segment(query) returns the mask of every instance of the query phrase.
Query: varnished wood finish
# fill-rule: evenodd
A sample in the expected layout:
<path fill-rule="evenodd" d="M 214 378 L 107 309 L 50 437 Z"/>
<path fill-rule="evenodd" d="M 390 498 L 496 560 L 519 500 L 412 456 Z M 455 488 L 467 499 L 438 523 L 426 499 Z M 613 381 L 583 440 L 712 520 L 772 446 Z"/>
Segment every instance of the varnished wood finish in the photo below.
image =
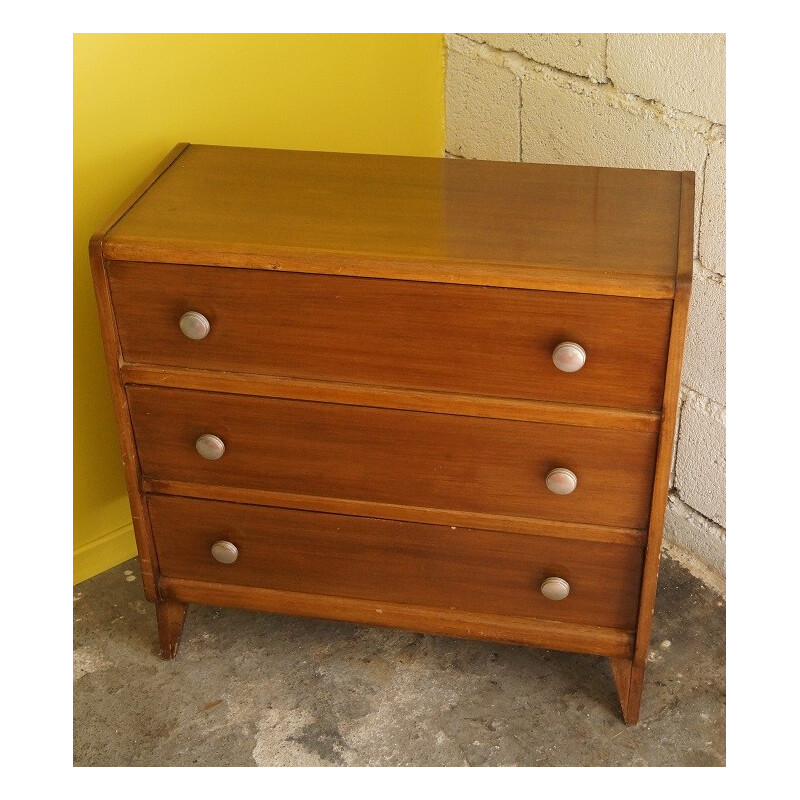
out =
<path fill-rule="evenodd" d="M 187 610 L 187 604 L 171 599 L 158 599 L 156 603 L 156 609 L 159 634 L 160 654 L 163 659 L 171 661 L 177 654 Z"/>
<path fill-rule="evenodd" d="M 438 391 L 648 410 L 660 409 L 671 315 L 670 301 L 410 282 L 158 264 L 114 263 L 108 269 L 124 358 L 126 362 Z M 585 366 L 577 373 L 562 373 L 553 363 L 552 354 L 559 342 L 578 341 L 588 354 Z M 211 322 L 211 333 L 199 342 L 182 335 L 178 324 L 183 313 L 195 309 Z"/>
<path fill-rule="evenodd" d="M 162 594 L 186 603 L 199 603 L 310 617 L 328 618 L 362 624 L 388 626 L 426 633 L 526 645 L 551 649 L 621 658 L 630 657 L 632 650 L 632 634 L 616 629 L 530 618 L 456 611 L 447 609 L 301 593 L 163 577 L 160 584 Z"/>
<path fill-rule="evenodd" d="M 624 721 L 628 725 L 636 725 L 639 721 L 644 672 L 644 666 L 634 666 L 633 660 L 629 658 L 609 658 L 611 668 L 619 698 Z"/>
<path fill-rule="evenodd" d="M 628 693 L 627 703 L 623 709 L 623 719 L 627 725 L 635 725 L 639 722 L 643 689 L 645 669 L 644 666 L 632 664 L 630 674 L 630 683 Z"/>
<path fill-rule="evenodd" d="M 630 688 L 631 668 L 632 663 L 630 659 L 613 658 L 609 660 L 614 680 L 623 710 L 625 709 Z"/>
<path fill-rule="evenodd" d="M 680 209 L 681 231 L 678 245 L 675 299 L 671 329 L 669 357 L 662 412 L 662 424 L 658 443 L 656 469 L 653 483 L 652 504 L 634 656 L 634 667 L 644 669 L 648 649 L 658 578 L 660 552 L 667 501 L 675 431 L 677 420 L 685 335 L 688 318 L 693 267 L 694 173 L 683 172 Z"/>
<path fill-rule="evenodd" d="M 107 259 L 240 266 L 304 272 L 324 272 L 416 280 L 659 297 L 672 296 L 678 225 L 679 174 L 656 171 L 252 149 L 191 145 L 148 194 L 148 203 L 135 206 L 106 238 L 105 252 Z"/>
<path fill-rule="evenodd" d="M 192 265 L 197 264 L 307 274 L 336 275 L 436 283 L 554 291 L 655 299 L 671 299 L 674 294 L 674 284 L 671 278 L 631 275 L 626 278 L 613 271 L 593 271 L 589 280 L 584 270 L 558 271 L 542 266 L 504 265 L 464 262 L 455 266 L 446 261 L 441 262 L 438 272 L 431 272 L 433 260 L 419 261 L 376 256 L 365 259 L 354 255 L 287 252 L 279 255 L 274 249 L 266 261 L 263 253 L 252 252 L 245 246 L 234 244 L 229 252 L 224 254 L 213 248 L 167 246 L 157 242 L 149 244 L 131 239 L 108 242 L 103 248 L 107 258 L 119 261 L 159 262 L 159 257 L 172 263 Z"/>
<path fill-rule="evenodd" d="M 164 576 L 275 589 L 516 616 L 527 616 L 630 630 L 635 625 L 642 557 L 641 548 L 466 529 L 252 506 L 155 495 L 148 499 L 160 568 Z M 572 588 L 567 599 L 556 602 L 545 599 L 538 589 L 543 580 L 553 574 L 566 579 Z M 240 553 L 233 564 L 221 565 L 211 555 L 211 546 L 220 539 L 233 543 Z"/>
<path fill-rule="evenodd" d="M 90 244 L 96 244 L 101 248 L 103 256 L 108 256 L 104 249 L 109 233 L 131 209 L 151 188 L 191 144 L 184 142 L 175 145 L 172 149 L 149 174 L 128 196 L 120 205 L 104 222 L 91 237 Z"/>
<path fill-rule="evenodd" d="M 639 547 L 645 541 L 645 531 L 623 528 L 532 518 L 392 504 L 251 489 L 143 478 L 142 487 L 145 492 L 239 503 L 376 518 L 380 518 L 439 525 L 447 525 L 456 528 L 473 528 L 569 539 L 578 538 L 586 541 L 601 542 Z"/>
<path fill-rule="evenodd" d="M 658 432 L 660 424 L 660 415 L 656 413 L 538 401 L 520 400 L 448 393 L 391 389 L 379 387 L 288 378 L 256 376 L 226 372 L 122 364 L 121 371 L 125 383 L 210 391 L 255 396 L 328 402 L 340 404 L 502 419 L 561 424 L 580 427 Z"/>
<path fill-rule="evenodd" d="M 639 721 L 645 666 L 648 651 L 658 577 L 661 545 L 676 427 L 685 335 L 688 318 L 693 265 L 694 174 L 685 171 L 682 175 L 681 212 L 681 231 L 678 244 L 678 264 L 674 306 L 671 327 L 669 355 L 653 489 L 651 516 L 646 549 L 641 595 L 633 659 L 611 659 L 611 666 L 620 700 L 624 720 L 627 725 L 636 725 Z"/>
<path fill-rule="evenodd" d="M 271 399 L 147 387 L 130 386 L 128 398 L 143 476 L 161 479 L 398 504 L 542 518 L 634 528 L 647 527 L 656 436 L 637 432 L 592 430 L 583 428 Z M 553 495 L 544 485 L 548 472 L 556 466 L 566 466 L 578 475 L 578 488 L 568 496 Z M 193 446 L 197 437 L 212 432 L 225 442 L 225 455 L 216 462 L 198 457 Z"/>
<path fill-rule="evenodd" d="M 318 617 L 609 656 L 625 722 L 638 721 L 658 573 L 692 272 L 694 176 L 688 173 L 179 145 L 92 239 L 89 251 L 146 596 L 156 602 L 162 655 L 173 658 L 190 601 Z M 553 347 L 572 340 L 586 349 L 587 363 L 577 373 L 561 373 L 551 362 Z M 562 497 L 546 491 L 545 476 L 557 466 L 577 474 L 577 490 Z M 203 340 L 188 340 L 178 322 L 191 309 L 207 316 L 211 330 Z M 198 435 L 220 435 L 226 451 L 218 461 L 205 461 L 194 449 Z M 548 602 L 538 589 L 546 577 L 562 577 L 571 587 L 566 599 Z M 209 552 L 219 538 L 239 548 L 233 564 L 219 564 Z"/>
<path fill-rule="evenodd" d="M 90 263 L 112 399 L 116 420 L 124 473 L 130 504 L 134 533 L 136 540 L 143 587 L 146 598 L 152 602 L 156 600 L 158 573 L 151 533 L 143 499 L 138 490 L 140 473 L 136 448 L 127 407 L 127 398 L 119 369 L 121 358 L 119 341 L 116 331 L 116 319 L 107 279 L 102 250 L 105 235 L 152 185 L 183 151 L 188 145 L 184 143 L 176 146 L 126 200 L 92 237 L 89 244 Z"/>
<path fill-rule="evenodd" d="M 636 720 L 630 721 L 628 718 L 632 663 L 631 659 L 627 658 L 611 658 L 609 660 L 613 676 L 619 699 L 624 721 L 628 724 L 635 724 Z M 638 705 L 634 710 L 638 720 Z"/>

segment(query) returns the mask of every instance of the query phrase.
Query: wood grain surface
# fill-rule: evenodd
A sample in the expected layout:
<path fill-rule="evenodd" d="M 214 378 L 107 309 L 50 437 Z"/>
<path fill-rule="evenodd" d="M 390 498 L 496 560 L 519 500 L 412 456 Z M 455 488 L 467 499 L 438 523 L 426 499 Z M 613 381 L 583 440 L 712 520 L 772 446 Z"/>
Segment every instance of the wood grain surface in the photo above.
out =
<path fill-rule="evenodd" d="M 128 362 L 481 395 L 649 410 L 661 409 L 672 302 L 666 301 L 358 278 L 125 262 L 108 267 L 124 359 Z M 554 347 L 565 340 L 579 343 L 587 352 L 586 365 L 576 373 L 561 373 L 551 361 Z M 211 323 L 211 333 L 200 341 L 189 340 L 179 329 L 180 316 L 190 309 L 202 313 Z"/>
<path fill-rule="evenodd" d="M 139 565 L 145 597 L 152 602 L 156 602 L 158 574 L 153 542 L 143 497 L 139 489 L 140 472 L 138 458 L 127 406 L 127 398 L 119 368 L 122 359 L 113 305 L 108 282 L 108 276 L 103 256 L 103 241 L 109 229 L 137 202 L 180 155 L 188 145 L 184 143 L 175 146 L 91 237 L 89 244 L 89 257 L 104 354 L 109 381 L 109 386 L 116 423 L 125 481 L 130 504 L 132 523 L 137 546 Z"/>
<path fill-rule="evenodd" d="M 672 297 L 679 221 L 680 172 L 409 157 L 237 148 L 190 145 L 175 164 L 118 223 L 103 242 L 107 259 L 205 264 L 377 276 L 451 283 L 465 283 L 656 297 Z"/>
<path fill-rule="evenodd" d="M 230 607 L 308 617 L 335 619 L 354 623 L 396 627 L 425 633 L 524 645 L 628 659 L 632 651 L 633 634 L 619 629 L 527 617 L 458 611 L 449 609 L 329 596 L 178 578 L 162 577 L 159 587 L 162 595 L 183 602 Z"/>
<path fill-rule="evenodd" d="M 664 521 L 667 503 L 678 413 L 679 396 L 693 275 L 693 229 L 695 198 L 695 176 L 693 172 L 683 172 L 682 177 L 681 212 L 681 231 L 678 256 L 679 268 L 676 277 L 676 296 L 671 327 L 668 363 L 662 413 L 662 423 L 657 449 L 657 457 L 652 496 L 652 505 L 636 640 L 628 716 L 637 718 L 642 688 L 643 672 L 649 648 L 651 627 L 656 595 Z"/>
<path fill-rule="evenodd" d="M 128 398 L 143 476 L 151 478 L 370 501 L 543 518 L 633 528 L 647 527 L 656 434 L 443 415 L 136 386 L 129 386 Z M 568 496 L 553 495 L 544 485 L 547 472 L 558 466 L 570 469 L 578 476 L 578 488 Z M 207 461 L 195 452 L 194 441 L 207 432 L 225 441 L 226 452 L 218 461 Z"/>
<path fill-rule="evenodd" d="M 159 648 L 160 656 L 165 660 L 171 660 L 177 655 L 185 620 L 186 613 L 188 608 L 187 604 L 171 599 L 162 599 L 156 600 L 156 611 L 159 636 Z"/>
<path fill-rule="evenodd" d="M 498 614 L 533 617 L 627 629 L 635 625 L 642 557 L 642 548 L 559 539 L 390 521 L 154 495 L 148 498 L 160 567 L 164 576 L 275 589 Z M 562 577 L 570 583 L 569 597 L 560 601 L 547 600 L 538 589 L 545 577 Z M 211 546 L 218 540 L 231 541 L 239 550 L 237 561 L 222 565 L 211 556 Z"/>
<path fill-rule="evenodd" d="M 452 528 L 475 528 L 505 532 L 610 543 L 641 547 L 646 540 L 646 531 L 633 529 L 528 517 L 513 516 L 466 511 L 384 503 L 235 487 L 218 486 L 144 477 L 141 483 L 145 493 L 164 494 L 257 505 L 366 517 L 445 525 Z"/>
<path fill-rule="evenodd" d="M 660 413 L 617 408 L 462 394 L 392 388 L 347 383 L 254 375 L 189 368 L 123 364 L 120 369 L 125 384 L 139 384 L 265 397 L 318 401 L 341 404 L 514 420 L 550 423 L 593 428 L 657 432 L 660 426 Z"/>

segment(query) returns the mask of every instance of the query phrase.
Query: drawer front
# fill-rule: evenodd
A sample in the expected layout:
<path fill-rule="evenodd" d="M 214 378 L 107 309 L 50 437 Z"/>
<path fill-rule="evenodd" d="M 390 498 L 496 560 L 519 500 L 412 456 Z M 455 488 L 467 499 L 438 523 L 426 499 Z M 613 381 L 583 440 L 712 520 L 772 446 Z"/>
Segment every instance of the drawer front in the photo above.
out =
<path fill-rule="evenodd" d="M 434 508 L 501 514 L 644 529 L 647 525 L 657 434 L 394 410 L 301 401 L 261 398 L 185 390 L 132 386 L 128 388 L 129 406 L 143 475 L 150 478 Z M 577 475 L 577 488 L 569 495 L 555 495 L 544 484 L 551 470 L 562 467 Z M 226 449 L 219 460 L 205 460 L 196 450 L 196 440 L 207 433 L 222 439 Z"/>
<path fill-rule="evenodd" d="M 629 629 L 635 626 L 642 561 L 641 547 L 446 527 L 153 495 L 148 500 L 160 569 L 164 576 L 292 591 L 492 613 L 530 616 L 561 621 Z M 561 577 L 569 583 L 569 594 L 564 600 L 547 600 L 539 589 L 547 577 Z M 234 563 L 221 564 L 212 557 L 212 547 L 217 541 L 231 542 L 239 552 Z"/>
<path fill-rule="evenodd" d="M 117 262 L 109 266 L 110 284 L 124 359 L 128 362 L 452 392 L 651 410 L 661 409 L 671 310 L 671 301 L 252 270 Z M 564 341 L 578 342 L 586 352 L 586 363 L 578 372 L 564 373 L 551 360 L 555 346 Z M 188 338 L 180 331 L 179 320 L 188 310 L 202 313 L 210 324 L 210 331 L 201 341 Z"/>

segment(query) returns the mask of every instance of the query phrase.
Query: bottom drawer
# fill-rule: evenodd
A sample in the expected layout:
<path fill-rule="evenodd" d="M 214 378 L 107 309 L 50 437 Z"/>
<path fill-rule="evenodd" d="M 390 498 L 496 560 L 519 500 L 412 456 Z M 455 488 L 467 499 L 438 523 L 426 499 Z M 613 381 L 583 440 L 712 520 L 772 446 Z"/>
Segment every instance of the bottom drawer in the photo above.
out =
<path fill-rule="evenodd" d="M 167 577 L 488 613 L 523 616 L 630 630 L 635 627 L 643 554 L 640 546 L 546 537 L 367 518 L 156 495 L 150 495 L 148 501 L 160 570 Z M 557 601 L 545 598 L 539 588 L 547 577 L 561 577 L 569 583 L 569 596 Z M 212 556 L 212 546 L 219 541 L 231 542 L 238 552 L 234 563 L 221 563 Z"/>

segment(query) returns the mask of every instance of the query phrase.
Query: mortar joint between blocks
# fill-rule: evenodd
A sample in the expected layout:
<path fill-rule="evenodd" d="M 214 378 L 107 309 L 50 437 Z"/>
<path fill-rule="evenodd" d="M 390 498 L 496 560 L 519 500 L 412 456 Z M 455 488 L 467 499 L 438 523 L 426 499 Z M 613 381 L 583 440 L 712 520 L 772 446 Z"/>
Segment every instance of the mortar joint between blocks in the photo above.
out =
<path fill-rule="evenodd" d="M 454 51 L 464 55 L 471 55 L 510 71 L 520 80 L 541 79 L 557 83 L 560 87 L 585 96 L 594 102 L 601 102 L 635 115 L 649 117 L 672 127 L 689 131 L 701 137 L 708 147 L 725 140 L 725 125 L 710 120 L 692 113 L 669 107 L 659 101 L 620 91 L 607 76 L 604 82 L 563 70 L 531 59 L 514 50 L 503 50 L 485 43 L 481 43 L 460 34 L 450 34 L 447 43 Z"/>

